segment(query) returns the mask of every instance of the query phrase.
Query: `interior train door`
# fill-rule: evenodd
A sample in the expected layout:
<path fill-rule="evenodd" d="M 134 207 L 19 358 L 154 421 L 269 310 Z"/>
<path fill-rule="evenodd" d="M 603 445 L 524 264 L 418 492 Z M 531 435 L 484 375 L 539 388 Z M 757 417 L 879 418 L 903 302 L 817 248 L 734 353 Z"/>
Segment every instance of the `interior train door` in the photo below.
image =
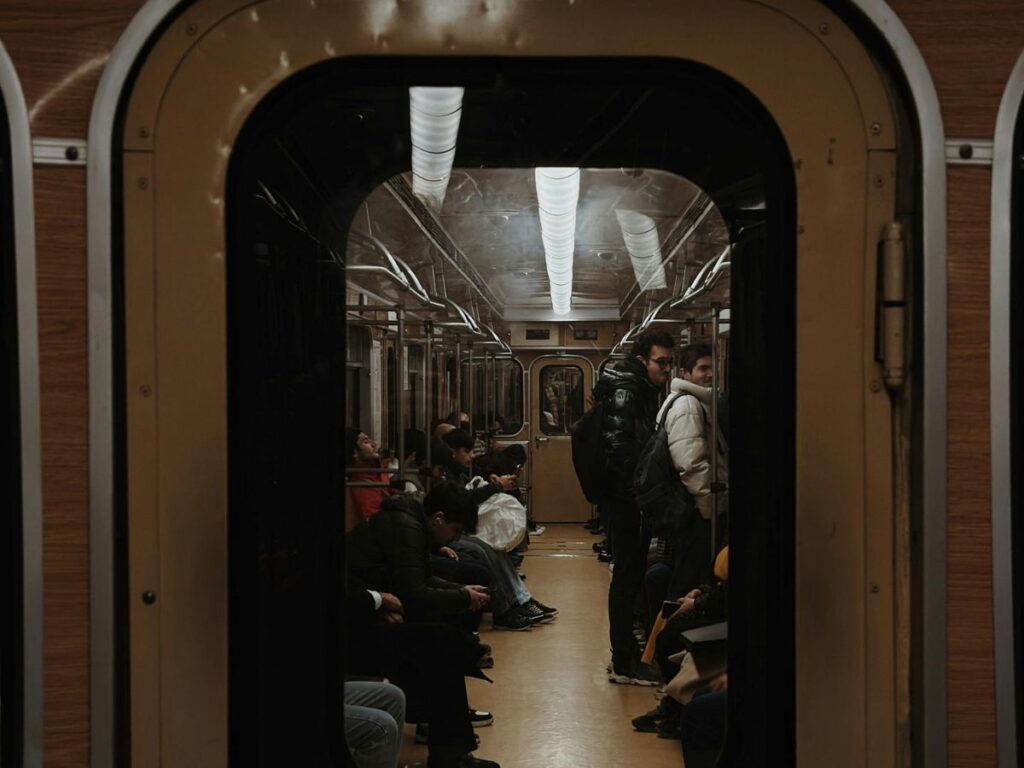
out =
<path fill-rule="evenodd" d="M 574 356 L 540 357 L 530 367 L 530 431 L 531 449 L 532 515 L 535 520 L 546 522 L 583 522 L 591 517 L 591 508 L 576 479 L 571 456 L 571 425 L 582 416 L 592 389 L 593 365 L 587 358 Z"/>

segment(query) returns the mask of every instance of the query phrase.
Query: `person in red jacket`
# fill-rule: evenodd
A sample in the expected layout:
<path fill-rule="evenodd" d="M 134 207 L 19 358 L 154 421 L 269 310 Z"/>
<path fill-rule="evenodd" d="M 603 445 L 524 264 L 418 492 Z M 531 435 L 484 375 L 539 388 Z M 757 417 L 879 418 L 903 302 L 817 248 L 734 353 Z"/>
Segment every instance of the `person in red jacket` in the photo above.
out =
<path fill-rule="evenodd" d="M 387 474 L 375 471 L 381 467 L 380 456 L 376 442 L 357 427 L 347 427 L 346 432 L 346 455 L 348 459 L 347 466 L 351 468 L 364 468 L 368 471 L 347 474 L 348 483 L 367 482 L 388 482 L 390 478 Z M 366 520 L 374 515 L 379 511 L 384 498 L 395 493 L 393 489 L 385 487 L 350 487 L 349 492 L 361 519 Z"/>

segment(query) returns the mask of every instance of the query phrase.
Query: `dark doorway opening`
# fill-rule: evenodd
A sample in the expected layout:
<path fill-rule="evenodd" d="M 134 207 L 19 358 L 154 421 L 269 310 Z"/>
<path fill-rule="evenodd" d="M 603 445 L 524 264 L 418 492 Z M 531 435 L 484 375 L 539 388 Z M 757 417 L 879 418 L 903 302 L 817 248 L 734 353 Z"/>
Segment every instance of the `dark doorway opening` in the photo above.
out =
<path fill-rule="evenodd" d="M 293 77 L 268 97 L 247 124 L 235 146 L 228 179 L 229 593 L 229 732 L 231 765 L 338 764 L 342 763 L 340 692 L 343 508 L 345 371 L 345 243 L 354 213 L 370 192 L 387 179 L 410 169 L 408 87 L 463 85 L 467 90 L 456 164 L 482 168 L 557 166 L 665 169 L 693 181 L 710 195 L 734 233 L 730 367 L 731 506 L 744 509 L 743 524 L 730 527 L 729 728 L 724 764 L 794 763 L 794 394 L 792 387 L 795 352 L 795 186 L 790 158 L 778 129 L 754 97 L 716 71 L 680 61 L 632 59 L 340 59 Z"/>

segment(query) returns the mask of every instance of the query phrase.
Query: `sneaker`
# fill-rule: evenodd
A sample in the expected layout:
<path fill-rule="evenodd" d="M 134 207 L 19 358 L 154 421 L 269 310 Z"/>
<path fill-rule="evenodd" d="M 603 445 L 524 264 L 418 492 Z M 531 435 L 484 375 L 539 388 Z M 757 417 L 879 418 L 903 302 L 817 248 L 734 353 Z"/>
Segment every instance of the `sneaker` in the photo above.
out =
<path fill-rule="evenodd" d="M 558 610 L 555 608 L 547 606 L 541 603 L 534 598 L 531 597 L 530 604 L 544 613 L 554 616 L 558 614 Z"/>
<path fill-rule="evenodd" d="M 497 762 L 476 757 L 471 753 L 463 757 L 459 764 L 459 768 L 500 768 L 500 766 Z"/>
<path fill-rule="evenodd" d="M 536 606 L 531 601 L 520 606 L 520 610 L 525 617 L 532 620 L 537 624 L 542 624 L 551 622 L 555 618 L 553 614 L 546 613 Z"/>
<path fill-rule="evenodd" d="M 606 551 L 602 551 L 598 553 L 597 559 L 601 562 L 608 563 L 613 563 L 613 556 L 611 552 Z"/>
<path fill-rule="evenodd" d="M 603 550 L 607 550 L 607 540 L 604 541 L 592 543 L 592 549 L 595 553 L 599 553 Z"/>
<path fill-rule="evenodd" d="M 676 716 L 667 718 L 658 723 L 656 730 L 659 738 L 677 740 L 682 740 L 680 716 Z"/>
<path fill-rule="evenodd" d="M 478 669 L 490 669 L 494 667 L 494 661 L 493 657 L 488 654 L 483 657 L 478 661 L 477 665 Z"/>
<path fill-rule="evenodd" d="M 681 711 L 681 705 L 673 699 L 667 697 L 661 701 L 657 707 L 644 714 L 632 720 L 633 727 L 640 732 L 653 733 L 659 733 L 659 725 L 666 720 L 674 719 L 678 723 Z"/>
<path fill-rule="evenodd" d="M 541 525 L 537 525 L 532 529 L 528 531 L 531 536 L 538 536 L 542 535 L 545 531 L 546 527 Z"/>
<path fill-rule="evenodd" d="M 610 682 L 618 684 L 654 687 L 660 684 L 658 676 L 650 666 L 638 662 L 625 668 L 614 667 L 608 676 Z"/>
<path fill-rule="evenodd" d="M 494 720 L 493 714 L 489 712 L 470 709 L 469 714 L 471 723 L 474 728 L 485 727 L 493 724 Z"/>
<path fill-rule="evenodd" d="M 493 626 L 494 630 L 519 631 L 529 631 L 535 622 L 535 621 L 522 614 L 518 609 L 513 609 L 500 616 L 494 617 Z"/>

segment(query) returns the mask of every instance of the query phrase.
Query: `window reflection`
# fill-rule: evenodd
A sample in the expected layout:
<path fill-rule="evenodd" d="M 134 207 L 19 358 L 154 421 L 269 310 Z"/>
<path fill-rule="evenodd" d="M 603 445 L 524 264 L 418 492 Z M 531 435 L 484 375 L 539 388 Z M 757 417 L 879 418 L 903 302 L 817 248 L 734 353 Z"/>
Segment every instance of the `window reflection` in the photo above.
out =
<path fill-rule="evenodd" d="M 571 426 L 584 413 L 583 371 L 577 366 L 565 366 L 549 365 L 542 369 L 540 385 L 540 411 L 537 418 L 545 435 L 569 435 Z"/>

